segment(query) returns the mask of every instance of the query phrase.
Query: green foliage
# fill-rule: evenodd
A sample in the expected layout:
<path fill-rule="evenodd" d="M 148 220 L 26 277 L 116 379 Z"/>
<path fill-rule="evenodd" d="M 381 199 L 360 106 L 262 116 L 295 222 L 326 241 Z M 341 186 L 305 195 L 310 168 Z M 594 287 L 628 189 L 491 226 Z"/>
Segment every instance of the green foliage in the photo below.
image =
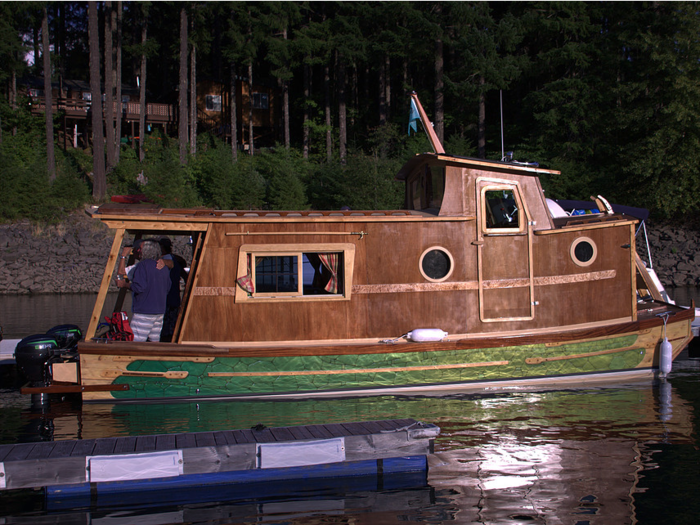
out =
<path fill-rule="evenodd" d="M 308 208 L 303 181 L 307 179 L 308 165 L 297 151 L 288 150 L 279 146 L 271 150 L 265 150 L 252 158 L 256 171 L 267 181 L 266 192 L 266 201 L 271 210 L 300 210 Z"/>
<path fill-rule="evenodd" d="M 143 193 L 152 201 L 164 207 L 194 207 L 200 205 L 201 201 L 195 187 L 195 181 L 186 167 L 180 164 L 177 152 L 170 149 L 166 149 L 153 155 L 157 158 L 153 162 L 144 166 L 143 172 L 147 182 L 143 187 Z"/>
<path fill-rule="evenodd" d="M 6 137 L 0 145 L 0 187 L 2 187 L 2 197 L 0 201 L 0 220 L 4 221 L 25 218 L 37 221 L 58 221 L 64 213 L 81 207 L 91 199 L 89 185 L 70 159 L 59 150 L 56 157 L 57 165 L 57 176 L 53 183 L 49 183 L 45 147 L 36 134 L 17 133 L 19 135 Z"/>
<path fill-rule="evenodd" d="M 198 191 L 204 204 L 219 209 L 259 209 L 263 207 L 265 192 L 265 181 L 262 175 L 254 169 L 252 159 L 248 156 L 241 155 L 236 163 L 232 162 L 231 147 L 218 140 L 212 140 L 208 147 L 204 148 L 200 144 L 198 148 L 201 152 L 189 164 L 189 169 L 193 177 L 197 182 Z M 203 142 L 208 137 L 199 137 Z"/>
<path fill-rule="evenodd" d="M 313 173 L 308 187 L 309 199 L 314 209 L 339 209 L 344 206 L 357 210 L 386 209 L 402 208 L 404 193 L 403 184 L 393 179 L 402 163 L 394 159 L 383 159 L 357 153 L 349 155 L 345 166 L 337 162 L 319 165 Z"/>
<path fill-rule="evenodd" d="M 227 84 L 232 73 L 243 79 L 251 63 L 256 87 L 277 85 L 271 92 L 275 132 L 257 135 L 255 156 L 241 154 L 234 163 L 229 145 L 202 135 L 196 156 L 180 167 L 167 135 L 150 133 L 143 164 L 129 147 L 122 148 L 120 163 L 107 177 L 110 194 L 147 194 L 160 203 L 172 206 L 206 205 L 220 208 L 271 209 L 401 207 L 404 190 L 392 179 L 400 164 L 420 152 L 432 151 L 423 131 L 406 137 L 407 91 L 417 90 L 428 114 L 435 119 L 436 92 L 444 96 L 445 151 L 466 157 L 483 154 L 476 141 L 484 138 L 486 158 L 500 158 L 500 105 L 502 93 L 506 149 L 515 151 L 516 159 L 563 171 L 560 177 L 542 177 L 543 186 L 550 197 L 587 198 L 598 193 L 618 203 L 647 206 L 657 217 L 677 217 L 700 212 L 700 62 L 700 17 L 695 3 L 620 2 L 319 2 L 219 3 L 189 2 L 190 42 L 196 50 L 198 77 Z M 44 119 L 30 114 L 23 87 L 14 110 L 9 103 L 9 89 L 0 100 L 3 199 L 1 217 L 32 217 L 75 205 L 90 185 L 91 153 L 71 150 L 57 155 L 58 177 L 52 188 L 44 180 Z M 124 3 L 123 78 L 127 84 L 139 75 L 140 55 L 147 54 L 149 103 L 172 100 L 178 72 L 178 40 L 171 31 L 178 25 L 179 10 L 166 2 Z M 66 79 L 87 81 L 86 12 L 84 3 L 49 4 L 49 15 L 56 70 Z M 25 64 L 41 6 L 10 2 L 0 3 L 0 77 L 3 87 L 26 72 L 36 75 L 40 67 Z M 289 88 L 291 148 L 259 149 L 281 139 L 281 87 Z M 326 160 L 339 154 L 341 87 L 346 106 L 347 159 Z M 301 157 L 303 131 L 308 131 L 308 159 Z M 148 28 L 148 41 L 141 44 L 141 25 Z M 331 152 L 325 149 L 329 131 L 334 141 Z M 239 133 L 247 137 L 248 129 L 239 121 Z M 143 173 L 149 184 L 143 185 L 137 178 Z M 238 111 L 247 112 L 243 96 Z"/>

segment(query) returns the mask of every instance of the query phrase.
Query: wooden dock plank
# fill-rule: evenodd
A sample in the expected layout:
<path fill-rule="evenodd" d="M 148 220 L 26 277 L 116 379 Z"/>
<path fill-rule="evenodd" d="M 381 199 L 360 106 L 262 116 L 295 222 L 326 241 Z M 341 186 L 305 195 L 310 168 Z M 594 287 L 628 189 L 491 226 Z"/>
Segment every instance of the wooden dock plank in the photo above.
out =
<path fill-rule="evenodd" d="M 194 448 L 196 446 L 196 442 L 193 434 L 189 434 L 185 433 L 186 434 L 178 434 L 174 437 L 176 437 L 176 444 L 178 449 Z"/>
<path fill-rule="evenodd" d="M 271 428 L 265 428 L 261 430 L 252 430 L 254 440 L 259 443 L 271 443 L 277 441 L 272 433 Z"/>
<path fill-rule="evenodd" d="M 13 447 L 7 455 L 4 460 L 5 462 L 22 460 L 26 459 L 36 445 L 35 443 L 26 443 L 22 444 L 18 444 Z"/>
<path fill-rule="evenodd" d="M 241 430 L 233 430 L 232 432 L 235 438 L 237 443 L 241 444 L 246 443 L 255 443 L 256 441 L 253 435 L 252 430 L 246 429 Z"/>
<path fill-rule="evenodd" d="M 329 438 L 334 437 L 325 427 L 324 425 L 311 425 L 306 427 L 309 432 L 314 438 L 319 439 L 325 439 Z"/>
<path fill-rule="evenodd" d="M 314 439 L 314 437 L 309 431 L 306 427 L 288 427 L 289 431 L 293 435 L 295 440 L 307 440 Z"/>
<path fill-rule="evenodd" d="M 51 452 L 49 457 L 53 459 L 61 457 L 69 457 L 78 442 L 71 440 L 56 441 L 56 445 Z"/>
<path fill-rule="evenodd" d="M 135 448 L 135 452 L 152 452 L 156 450 L 156 436 L 138 436 L 136 442 Z"/>
<path fill-rule="evenodd" d="M 323 426 L 327 430 L 331 437 L 345 437 L 347 434 L 347 432 L 343 425 L 339 424 L 327 424 Z"/>
<path fill-rule="evenodd" d="M 363 428 L 364 428 L 367 434 L 381 433 L 384 429 L 379 425 L 378 425 L 376 421 L 367 421 L 357 423 Z"/>
<path fill-rule="evenodd" d="M 220 446 L 227 445 L 228 443 L 224 431 L 216 431 L 212 433 L 213 435 L 216 446 Z"/>
<path fill-rule="evenodd" d="M 292 433 L 288 429 L 283 427 L 277 428 L 271 428 L 270 430 L 276 441 L 293 441 L 296 439 Z"/>
<path fill-rule="evenodd" d="M 132 436 L 127 437 L 122 437 L 117 439 L 117 444 L 115 445 L 114 452 L 116 454 L 122 454 L 133 453 L 135 450 L 137 438 Z"/>
<path fill-rule="evenodd" d="M 208 447 L 215 446 L 216 442 L 212 432 L 199 432 L 195 434 L 196 447 Z"/>
<path fill-rule="evenodd" d="M 175 436 L 176 435 L 168 434 L 166 435 L 160 435 L 156 436 L 156 440 L 155 451 L 165 451 L 174 450 L 177 448 Z"/>
<path fill-rule="evenodd" d="M 46 442 L 44 443 L 38 443 L 32 450 L 29 454 L 26 459 L 43 459 L 48 458 L 55 446 L 55 443 L 51 442 Z"/>
<path fill-rule="evenodd" d="M 87 440 L 78 440 L 75 446 L 71 452 L 71 456 L 85 456 L 92 455 L 94 449 L 97 441 L 96 439 L 91 439 Z"/>
<path fill-rule="evenodd" d="M 340 426 L 346 431 L 347 435 L 365 435 L 368 433 L 364 427 L 358 423 L 344 423 Z"/>
<path fill-rule="evenodd" d="M 222 431 L 225 438 L 228 445 L 235 445 L 237 442 L 235 434 L 235 432 L 230 430 L 226 430 L 228 431 Z"/>
<path fill-rule="evenodd" d="M 0 461 L 3 461 L 8 454 L 9 454 L 12 449 L 14 445 L 7 444 L 5 445 L 0 445 Z"/>
<path fill-rule="evenodd" d="M 117 442 L 117 438 L 101 438 L 97 439 L 92 453 L 94 455 L 108 455 L 113 454 Z"/>
<path fill-rule="evenodd" d="M 392 423 L 395 420 L 391 420 L 391 422 L 389 421 L 376 421 L 377 424 L 385 431 L 390 431 L 395 430 L 399 426 Z"/>

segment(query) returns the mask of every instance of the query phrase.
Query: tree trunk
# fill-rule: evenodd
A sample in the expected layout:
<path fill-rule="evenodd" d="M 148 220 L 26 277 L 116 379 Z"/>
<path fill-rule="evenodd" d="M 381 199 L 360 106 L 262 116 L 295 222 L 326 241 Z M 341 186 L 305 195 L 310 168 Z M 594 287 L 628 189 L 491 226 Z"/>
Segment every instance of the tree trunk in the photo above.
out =
<path fill-rule="evenodd" d="M 330 85 L 330 70 L 328 65 L 326 64 L 324 71 L 324 80 L 325 102 L 325 114 L 326 136 L 326 143 L 327 161 L 331 163 L 332 157 L 332 133 L 331 108 Z"/>
<path fill-rule="evenodd" d="M 346 71 L 343 54 L 340 54 L 338 58 L 338 93 L 339 115 L 339 154 L 341 164 L 346 164 L 347 156 L 347 122 L 346 99 Z"/>
<path fill-rule="evenodd" d="M 106 172 L 110 172 L 115 165 L 114 152 L 114 145 L 115 141 L 114 132 L 114 79 L 113 56 L 113 22 L 112 18 L 114 14 L 111 1 L 105 1 L 104 26 L 104 74 L 105 96 L 104 109 L 105 107 L 106 155 Z"/>
<path fill-rule="evenodd" d="M 147 57 L 145 53 L 145 46 L 147 39 L 147 16 L 144 11 L 141 30 L 141 40 L 142 50 L 140 68 L 139 91 L 139 159 L 142 164 L 145 159 L 145 145 L 146 135 L 145 131 L 147 107 L 146 100 Z"/>
<path fill-rule="evenodd" d="M 289 149 L 291 144 L 290 131 L 290 125 L 289 118 L 290 120 L 289 101 L 289 81 L 285 79 L 282 86 L 283 92 L 283 104 L 284 126 L 284 138 L 285 148 Z M 288 34 L 286 26 L 283 31 L 283 37 L 285 41 L 288 39 Z"/>
<path fill-rule="evenodd" d="M 117 1 L 116 26 L 116 73 L 115 77 L 116 91 L 116 106 L 117 110 L 116 119 L 116 129 L 115 134 L 116 138 L 115 151 L 115 165 L 119 163 L 120 158 L 122 119 L 122 65 L 122 22 L 123 6 L 121 1 Z"/>
<path fill-rule="evenodd" d="M 479 100 L 478 123 L 477 137 L 478 151 L 478 158 L 485 159 L 486 157 L 486 118 L 485 95 L 484 91 L 485 79 L 482 74 L 479 79 L 480 90 L 479 91 Z"/>
<path fill-rule="evenodd" d="M 56 177 L 56 170 L 54 146 L 53 114 L 52 107 L 51 63 L 50 54 L 49 33 L 47 7 L 43 7 L 42 32 L 42 48 L 44 79 L 45 113 L 46 136 L 47 156 L 47 169 L 49 177 L 49 181 L 53 182 Z"/>
<path fill-rule="evenodd" d="M 235 64 L 231 62 L 230 67 L 230 110 L 231 138 L 232 158 L 234 162 L 237 161 L 238 142 L 237 139 L 237 103 L 236 99 L 237 93 L 236 71 Z"/>
<path fill-rule="evenodd" d="M 184 165 L 187 161 L 188 121 L 188 104 L 187 100 L 188 92 L 188 65 L 187 61 L 188 53 L 188 22 L 186 10 L 183 6 L 180 12 L 180 50 L 179 73 L 179 122 L 178 127 L 180 163 Z"/>
<path fill-rule="evenodd" d="M 102 128 L 103 124 L 101 97 L 99 36 L 97 2 L 91 0 L 88 4 L 88 20 L 90 71 L 91 103 L 93 138 L 93 198 L 99 201 L 103 200 L 106 194 L 106 183 L 103 134 Z"/>
<path fill-rule="evenodd" d="M 387 108 L 386 95 L 387 73 L 385 63 L 382 63 L 379 68 L 379 125 L 384 126 L 387 121 Z"/>
<path fill-rule="evenodd" d="M 304 160 L 309 158 L 310 140 L 310 127 L 309 123 L 310 119 L 309 109 L 311 100 L 311 66 L 307 64 L 304 64 L 303 75 L 304 102 L 303 111 L 303 139 L 302 143 L 303 155 Z"/>
<path fill-rule="evenodd" d="M 196 156 L 197 144 L 197 126 L 198 122 L 197 107 L 197 96 L 196 73 L 196 47 L 193 43 L 190 53 L 190 120 L 190 153 L 192 156 Z"/>
<path fill-rule="evenodd" d="M 17 108 L 17 76 L 16 71 L 13 67 L 11 74 L 10 93 L 10 102 L 11 108 L 14 112 Z M 12 132 L 12 136 L 16 136 L 17 132 L 17 126 L 13 124 Z"/>
<path fill-rule="evenodd" d="M 253 111 L 253 70 L 252 57 L 248 64 L 248 80 L 249 102 L 249 155 L 254 155 L 254 134 Z"/>
<path fill-rule="evenodd" d="M 385 57 L 386 80 L 385 89 L 386 115 L 387 121 L 391 121 L 391 60 L 388 54 Z"/>
<path fill-rule="evenodd" d="M 435 83 L 434 87 L 435 107 L 434 126 L 435 132 L 440 142 L 444 143 L 444 95 L 443 91 L 444 85 L 444 77 L 443 42 L 439 36 L 435 42 Z"/>

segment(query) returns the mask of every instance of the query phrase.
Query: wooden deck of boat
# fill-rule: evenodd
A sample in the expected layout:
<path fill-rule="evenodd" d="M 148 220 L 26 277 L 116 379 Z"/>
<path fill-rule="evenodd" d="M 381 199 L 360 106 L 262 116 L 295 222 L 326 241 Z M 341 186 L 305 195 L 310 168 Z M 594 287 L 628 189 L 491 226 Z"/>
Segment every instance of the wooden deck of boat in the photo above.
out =
<path fill-rule="evenodd" d="M 250 429 L 107 438 L 0 445 L 0 489 L 14 489 L 90 483 L 90 460 L 97 458 L 142 458 L 147 460 L 157 453 L 177 452 L 181 454 L 181 475 L 230 472 L 259 471 L 268 467 L 261 463 L 261 445 L 288 445 L 290 457 L 295 456 L 295 447 L 305 447 L 303 453 L 310 457 L 307 465 L 321 465 L 325 460 L 313 460 L 313 447 L 337 439 L 341 439 L 342 458 L 340 462 L 353 462 L 405 456 L 424 456 L 431 452 L 433 440 L 439 431 L 438 427 L 411 419 L 388 420 L 270 428 L 257 426 Z M 151 477 L 157 478 L 159 473 L 155 471 Z M 286 466 L 277 464 L 272 467 Z M 301 466 L 297 463 L 289 466 Z"/>

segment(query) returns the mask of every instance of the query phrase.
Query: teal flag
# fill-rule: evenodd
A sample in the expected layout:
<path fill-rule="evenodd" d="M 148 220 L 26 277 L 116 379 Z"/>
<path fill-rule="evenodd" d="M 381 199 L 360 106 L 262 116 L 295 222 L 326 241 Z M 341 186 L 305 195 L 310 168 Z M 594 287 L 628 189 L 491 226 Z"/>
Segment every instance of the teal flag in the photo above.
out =
<path fill-rule="evenodd" d="M 409 118 L 408 129 L 408 135 L 411 136 L 411 129 L 415 133 L 417 133 L 417 122 L 420 118 L 418 110 L 415 103 L 415 99 L 411 98 L 411 102 Z"/>

